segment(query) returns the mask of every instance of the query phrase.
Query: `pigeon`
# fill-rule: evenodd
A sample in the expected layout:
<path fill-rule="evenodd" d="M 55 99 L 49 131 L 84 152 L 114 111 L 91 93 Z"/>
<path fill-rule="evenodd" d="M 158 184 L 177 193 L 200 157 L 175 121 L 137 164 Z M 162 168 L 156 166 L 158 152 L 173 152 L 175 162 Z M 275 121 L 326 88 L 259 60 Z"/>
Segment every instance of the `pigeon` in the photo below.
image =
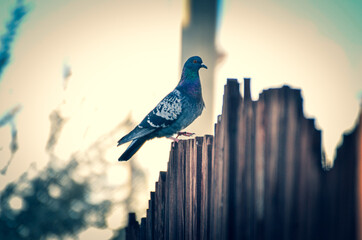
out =
<path fill-rule="evenodd" d="M 191 133 L 183 132 L 178 132 L 181 130 L 185 128 L 193 122 L 196 118 L 200 116 L 205 106 L 203 99 L 199 74 L 199 69 L 203 68 L 207 69 L 207 66 L 203 64 L 202 59 L 196 55 L 188 59 L 185 63 L 182 71 L 181 78 L 176 88 L 160 101 L 156 107 L 130 132 L 119 140 L 117 146 L 132 141 L 124 153 L 120 156 L 119 161 L 127 161 L 139 150 L 146 141 L 154 138 L 167 137 L 176 140 L 179 135 L 191 136 Z M 178 133 L 176 139 L 171 136 Z"/>

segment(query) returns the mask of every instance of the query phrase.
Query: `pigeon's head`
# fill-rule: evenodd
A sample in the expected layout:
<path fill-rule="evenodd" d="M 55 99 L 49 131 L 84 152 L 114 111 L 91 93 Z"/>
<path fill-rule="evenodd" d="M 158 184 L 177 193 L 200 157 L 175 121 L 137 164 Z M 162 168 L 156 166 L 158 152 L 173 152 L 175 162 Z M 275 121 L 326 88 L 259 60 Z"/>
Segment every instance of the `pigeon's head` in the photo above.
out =
<path fill-rule="evenodd" d="M 197 71 L 201 68 L 206 68 L 207 70 L 207 66 L 203 64 L 202 60 L 201 58 L 197 56 L 192 56 L 194 57 L 191 57 L 185 62 L 184 67 L 185 68 L 192 70 L 196 70 Z"/>

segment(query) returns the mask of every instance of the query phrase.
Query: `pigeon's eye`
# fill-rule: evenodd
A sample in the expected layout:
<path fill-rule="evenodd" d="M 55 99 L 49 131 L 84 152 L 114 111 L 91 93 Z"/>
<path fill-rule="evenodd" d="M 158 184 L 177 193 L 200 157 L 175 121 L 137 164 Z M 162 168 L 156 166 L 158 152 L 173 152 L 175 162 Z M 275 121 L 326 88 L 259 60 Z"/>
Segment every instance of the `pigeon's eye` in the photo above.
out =
<path fill-rule="evenodd" d="M 193 60 L 193 63 L 197 63 L 197 60 Z"/>

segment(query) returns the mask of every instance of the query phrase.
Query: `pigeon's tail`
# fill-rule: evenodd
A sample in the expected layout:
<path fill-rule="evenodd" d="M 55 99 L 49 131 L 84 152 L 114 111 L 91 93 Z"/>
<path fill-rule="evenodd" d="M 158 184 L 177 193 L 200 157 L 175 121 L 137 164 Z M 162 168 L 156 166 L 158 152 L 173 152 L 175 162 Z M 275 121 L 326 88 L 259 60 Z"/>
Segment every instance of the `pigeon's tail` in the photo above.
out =
<path fill-rule="evenodd" d="M 122 154 L 118 160 L 121 161 L 126 161 L 130 159 L 142 146 L 146 141 L 148 139 L 144 138 L 140 138 L 132 141 L 132 142 L 128 147 L 124 153 Z"/>

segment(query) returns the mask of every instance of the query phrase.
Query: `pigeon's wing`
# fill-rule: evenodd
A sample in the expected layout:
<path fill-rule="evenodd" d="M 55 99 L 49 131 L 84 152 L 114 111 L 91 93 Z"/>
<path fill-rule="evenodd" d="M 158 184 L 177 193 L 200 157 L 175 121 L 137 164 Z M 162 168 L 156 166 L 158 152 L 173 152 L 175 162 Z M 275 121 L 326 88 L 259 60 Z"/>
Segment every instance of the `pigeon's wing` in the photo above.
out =
<path fill-rule="evenodd" d="M 182 111 L 182 99 L 180 91 L 175 89 L 162 100 L 143 120 L 139 125 L 128 134 L 118 141 L 118 146 L 129 141 L 143 137 L 163 128 L 170 126 L 173 122 L 177 120 Z"/>
<path fill-rule="evenodd" d="M 179 90 L 176 89 L 170 93 L 151 111 L 139 125 L 140 128 L 150 129 L 158 129 L 165 128 L 169 126 L 176 121 L 182 112 L 182 98 L 181 94 Z"/>
<path fill-rule="evenodd" d="M 133 140 L 136 139 L 140 138 L 152 133 L 153 132 L 157 130 L 153 128 L 143 128 L 138 125 L 138 126 L 134 128 L 131 132 L 122 138 L 118 141 L 118 146 L 125 143 Z"/>

